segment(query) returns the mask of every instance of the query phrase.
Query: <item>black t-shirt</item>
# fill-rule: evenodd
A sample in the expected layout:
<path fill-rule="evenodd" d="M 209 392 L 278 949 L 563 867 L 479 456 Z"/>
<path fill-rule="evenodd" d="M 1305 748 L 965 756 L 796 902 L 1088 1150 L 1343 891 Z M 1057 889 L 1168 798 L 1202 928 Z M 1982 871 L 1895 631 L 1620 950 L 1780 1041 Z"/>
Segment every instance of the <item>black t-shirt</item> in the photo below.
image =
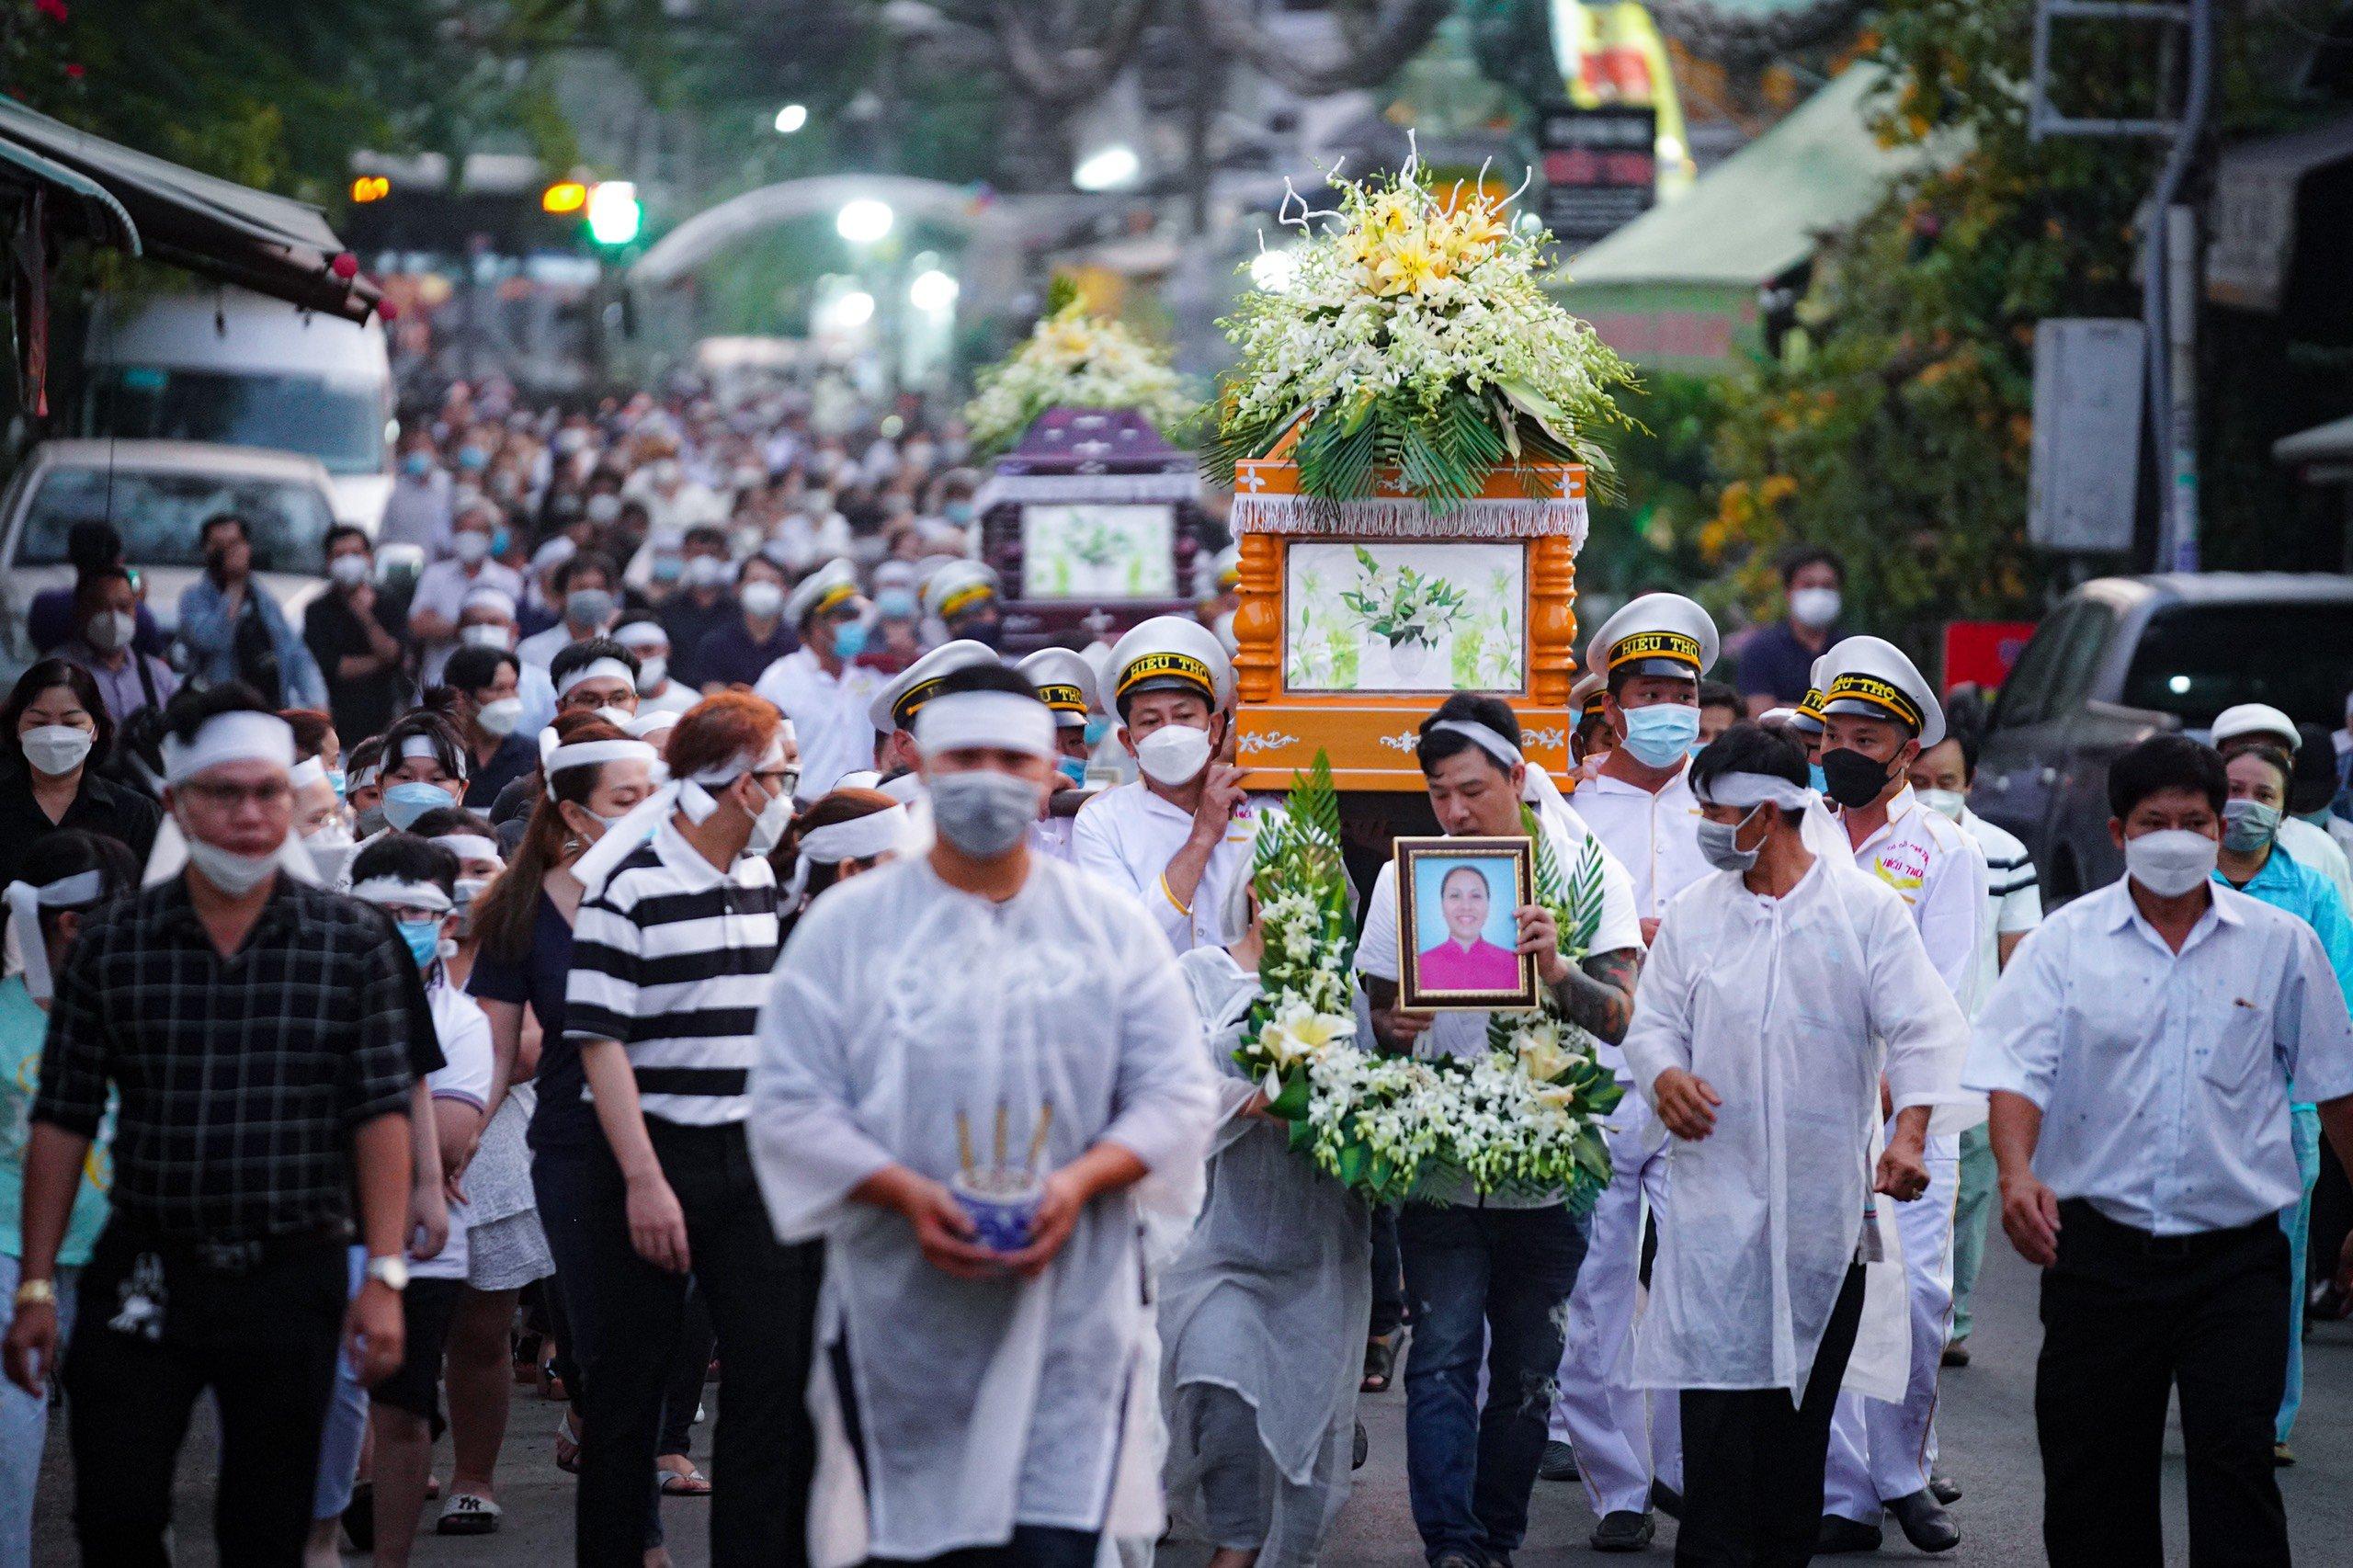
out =
<path fill-rule="evenodd" d="M 160 806 L 144 795 L 99 776 L 85 767 L 76 795 L 61 821 L 52 824 L 33 796 L 29 773 L 21 765 L 0 774 L 0 888 L 18 879 L 26 855 L 40 839 L 62 829 L 77 829 L 116 839 L 130 847 L 136 865 L 143 870 L 161 821 Z"/>
<path fill-rule="evenodd" d="M 585 1096 L 585 1079 L 577 1047 L 565 1040 L 565 1001 L 572 961 L 573 928 L 555 903 L 542 892 L 538 903 L 529 948 L 519 962 L 502 962 L 485 948 L 478 951 L 467 988 L 474 997 L 529 1006 L 541 1027 L 541 1050 L 536 1075 L 537 1105 L 526 1138 L 532 1148 L 586 1146 L 600 1135 L 595 1111 Z"/>
<path fill-rule="evenodd" d="M 313 600 L 304 612 L 303 639 L 320 668 L 329 695 L 329 709 L 336 732 L 347 747 L 365 738 L 381 733 L 399 713 L 407 687 L 406 676 L 397 667 L 382 669 L 353 680 L 340 679 L 337 673 L 342 658 L 369 654 L 374 651 L 359 617 L 339 593 L 330 591 Z M 397 640 L 401 634 L 401 623 L 389 619 L 381 596 L 369 617 Z"/>

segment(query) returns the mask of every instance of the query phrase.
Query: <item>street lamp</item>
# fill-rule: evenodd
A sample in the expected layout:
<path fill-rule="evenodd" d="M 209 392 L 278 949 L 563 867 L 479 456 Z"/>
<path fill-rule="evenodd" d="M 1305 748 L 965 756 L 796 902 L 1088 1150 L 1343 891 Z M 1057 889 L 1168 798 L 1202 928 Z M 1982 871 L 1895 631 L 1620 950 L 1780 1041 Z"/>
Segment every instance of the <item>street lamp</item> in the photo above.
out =
<path fill-rule="evenodd" d="M 805 105 L 796 102 L 785 105 L 777 111 L 773 122 L 774 129 L 779 134 L 790 135 L 804 128 L 809 117 L 809 112 Z"/>
<path fill-rule="evenodd" d="M 888 204 L 877 199 L 862 198 L 847 202 L 839 210 L 835 225 L 841 238 L 854 244 L 870 244 L 880 241 L 889 233 L 894 224 L 894 213 Z"/>
<path fill-rule="evenodd" d="M 961 291 L 959 281 L 946 271 L 935 267 L 920 273 L 911 280 L 908 290 L 909 303 L 917 310 L 931 313 L 945 312 L 952 309 Z"/>
<path fill-rule="evenodd" d="M 861 290 L 852 290 L 836 296 L 824 307 L 823 326 L 830 330 L 841 332 L 854 331 L 869 323 L 875 313 L 876 302 L 872 295 Z"/>
<path fill-rule="evenodd" d="M 1115 144 L 1097 150 L 1081 160 L 1073 173 L 1073 183 L 1079 189 L 1092 192 L 1114 190 L 1133 185 L 1141 173 L 1141 161 L 1133 149 L 1124 144 Z"/>

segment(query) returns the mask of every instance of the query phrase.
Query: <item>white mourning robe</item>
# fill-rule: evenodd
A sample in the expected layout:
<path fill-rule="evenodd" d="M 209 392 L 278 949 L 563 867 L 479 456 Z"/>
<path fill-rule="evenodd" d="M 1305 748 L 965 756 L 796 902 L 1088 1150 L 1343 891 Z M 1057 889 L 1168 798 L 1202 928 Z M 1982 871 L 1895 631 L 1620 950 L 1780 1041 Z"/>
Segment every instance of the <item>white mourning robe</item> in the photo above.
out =
<path fill-rule="evenodd" d="M 1061 863 L 1034 857 L 1024 886 L 1002 904 L 948 887 L 924 858 L 892 862 L 838 885 L 811 906 L 788 942 L 759 1023 L 750 1124 L 756 1174 L 779 1237 L 829 1243 L 813 1397 L 822 1451 L 813 1499 L 812 1555 L 819 1568 L 876 1557 L 918 1559 L 1006 1541 L 1017 1523 L 1136 1534 L 1113 1493 L 1132 1503 L 1139 1483 L 1114 1469 L 1141 1448 L 1121 1434 L 1156 1394 L 1154 1368 L 1136 1366 L 1142 1316 L 1137 1209 L 1158 1183 L 1196 1181 L 1216 1103 L 1193 1006 L 1166 942 L 1131 899 Z M 1055 1262 L 1035 1279 L 957 1280 L 923 1260 L 905 1220 L 847 1195 L 892 1163 L 946 1182 L 959 1168 L 958 1111 L 968 1116 L 977 1161 L 991 1164 L 997 1105 L 1007 1107 L 1009 1161 L 1018 1165 L 1045 1103 L 1054 1108 L 1041 1174 L 1108 1140 L 1135 1153 L 1154 1173 L 1142 1187 L 1090 1204 Z M 862 1466 L 847 1450 L 825 1347 L 845 1341 L 863 1435 Z M 1145 1475 L 1142 1494 L 1156 1517 L 1158 1490 Z"/>
<path fill-rule="evenodd" d="M 1230 1389 L 1254 1409 L 1264 1466 L 1274 1471 L 1267 1534 L 1259 1556 L 1260 1568 L 1306 1568 L 1315 1562 L 1349 1487 L 1354 1425 L 1370 1305 L 1370 1212 L 1365 1202 L 1290 1147 L 1286 1125 L 1239 1114 L 1256 1089 L 1232 1059 L 1260 982 L 1222 948 L 1194 949 L 1179 960 L 1208 1032 L 1222 1116 L 1213 1142 L 1206 1203 L 1187 1248 L 1161 1273 L 1159 1319 L 1165 1351 L 1161 1381 L 1170 1430 L 1168 1499 L 1177 1520 L 1199 1528 L 1203 1470 L 1233 1456 L 1200 1451 L 1199 1411 L 1207 1389 Z"/>
<path fill-rule="evenodd" d="M 1722 1096 L 1711 1137 L 1669 1144 L 1674 1223 L 1662 1229 L 1650 1300 L 1638 1332 L 1633 1382 L 1640 1387 L 1802 1390 L 1845 1273 L 1855 1257 L 1867 1202 L 1875 1209 L 1888 1260 L 1867 1267 L 1864 1320 L 1842 1386 L 1884 1401 L 1904 1398 L 1909 1360 L 1904 1271 L 1887 1198 L 1870 1194 L 1881 1130 L 1880 1081 L 1883 1071 L 1896 1109 L 1958 1103 L 1969 1028 L 1896 892 L 1839 856 L 1822 855 L 1785 898 L 1758 898 L 1733 871 L 1711 874 L 1672 901 L 1641 977 L 1624 1053 L 1638 1087 L 1655 1105 L 1655 1079 L 1669 1066 L 1693 1072 Z"/>

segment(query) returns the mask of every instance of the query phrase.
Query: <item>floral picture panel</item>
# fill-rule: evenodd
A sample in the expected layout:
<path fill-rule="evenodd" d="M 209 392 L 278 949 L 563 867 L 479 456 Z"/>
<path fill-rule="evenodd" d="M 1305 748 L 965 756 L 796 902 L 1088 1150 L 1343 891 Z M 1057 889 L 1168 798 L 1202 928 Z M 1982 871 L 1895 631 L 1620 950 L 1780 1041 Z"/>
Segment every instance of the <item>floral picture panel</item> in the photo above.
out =
<path fill-rule="evenodd" d="M 1176 594 L 1174 546 L 1176 508 L 1164 504 L 1029 503 L 1021 508 L 1022 594 L 1025 598 L 1100 600 L 1171 598 Z"/>
<path fill-rule="evenodd" d="M 1526 541 L 1407 542 L 1364 540 L 1291 540 L 1287 548 L 1284 592 L 1284 685 L 1290 692 L 1428 694 L 1465 690 L 1521 694 L 1528 688 Z"/>

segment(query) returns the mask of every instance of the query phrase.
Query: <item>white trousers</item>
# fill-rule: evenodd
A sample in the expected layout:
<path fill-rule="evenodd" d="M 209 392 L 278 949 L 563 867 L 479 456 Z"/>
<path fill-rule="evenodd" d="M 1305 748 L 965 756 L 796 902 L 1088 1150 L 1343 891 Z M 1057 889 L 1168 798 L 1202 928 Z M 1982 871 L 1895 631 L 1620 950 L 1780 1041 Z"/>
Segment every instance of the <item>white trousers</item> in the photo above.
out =
<path fill-rule="evenodd" d="M 1654 1398 L 1630 1385 L 1633 1330 L 1637 1314 L 1644 1210 L 1663 1215 L 1666 1195 L 1668 1133 L 1646 1103 L 1631 1090 L 1612 1119 L 1624 1125 L 1608 1135 L 1613 1175 L 1590 1216 L 1587 1251 L 1567 1306 L 1563 1351 L 1549 1426 L 1550 1437 L 1573 1445 L 1581 1480 L 1596 1515 L 1646 1510 L 1653 1474 L 1677 1489 L 1681 1480 L 1678 1404 L 1674 1391 L 1659 1391 Z"/>
<path fill-rule="evenodd" d="M 1926 1489 L 1938 1452 L 1934 1425 L 1941 1361 L 1952 1318 L 1954 1210 L 1958 1194 L 1959 1134 L 1931 1135 L 1924 1147 L 1929 1190 L 1915 1202 L 1894 1204 L 1893 1211 L 1904 1259 L 1911 1335 L 1909 1375 L 1904 1401 L 1896 1404 L 1842 1392 L 1834 1418 L 1824 1477 L 1824 1513 L 1877 1525 L 1884 1504 Z"/>

